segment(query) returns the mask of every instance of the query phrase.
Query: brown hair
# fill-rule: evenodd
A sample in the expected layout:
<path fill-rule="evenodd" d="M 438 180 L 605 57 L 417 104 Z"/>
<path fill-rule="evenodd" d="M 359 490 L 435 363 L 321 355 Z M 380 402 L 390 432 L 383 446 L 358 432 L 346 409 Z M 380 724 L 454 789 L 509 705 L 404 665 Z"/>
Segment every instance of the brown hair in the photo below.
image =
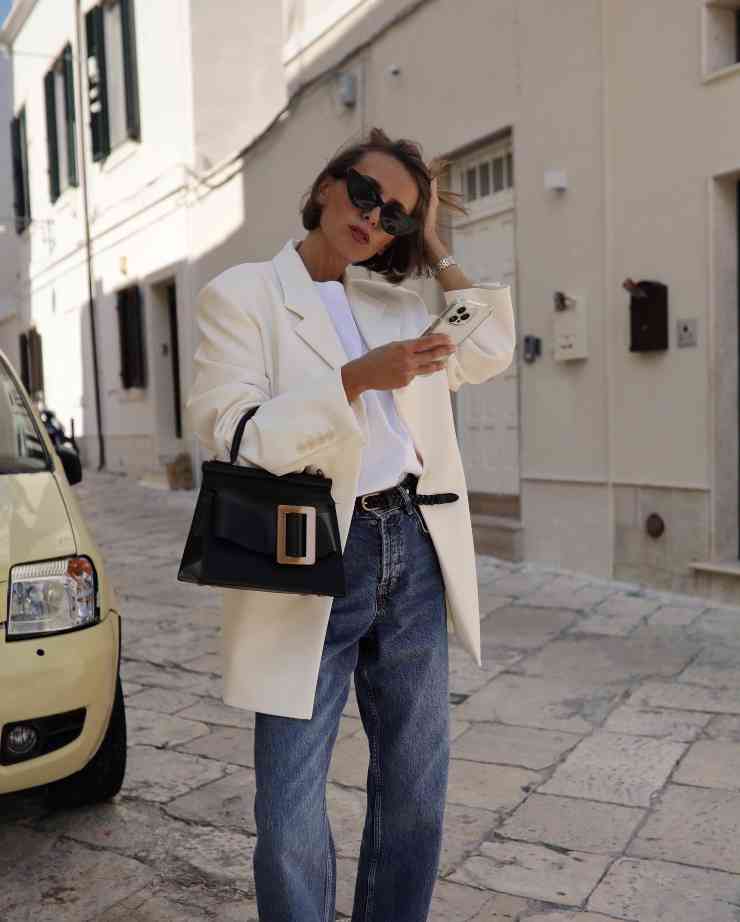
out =
<path fill-rule="evenodd" d="M 409 275 L 420 277 L 429 274 L 424 245 L 424 227 L 431 196 L 431 181 L 449 165 L 449 161 L 435 160 L 428 166 L 423 159 L 420 144 L 406 139 L 391 140 L 382 129 L 375 127 L 370 130 L 365 140 L 339 150 L 316 178 L 301 207 L 303 227 L 309 231 L 319 227 L 322 210 L 318 197 L 320 186 L 329 177 L 340 179 L 370 151 L 378 151 L 394 157 L 404 166 L 415 180 L 419 193 L 413 216 L 419 220 L 419 229 L 410 234 L 396 237 L 385 250 L 364 261 L 355 264 L 382 275 L 392 284 L 399 284 Z M 464 214 L 466 210 L 458 201 L 459 195 L 448 190 L 438 190 L 439 204 Z"/>

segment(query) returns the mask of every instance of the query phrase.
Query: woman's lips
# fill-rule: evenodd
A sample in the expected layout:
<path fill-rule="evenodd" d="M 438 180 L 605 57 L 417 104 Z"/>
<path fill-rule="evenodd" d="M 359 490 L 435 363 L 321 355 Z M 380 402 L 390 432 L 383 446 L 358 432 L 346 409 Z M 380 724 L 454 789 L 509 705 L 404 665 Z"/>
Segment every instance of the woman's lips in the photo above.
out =
<path fill-rule="evenodd" d="M 350 224 L 350 231 L 353 237 L 357 242 L 365 244 L 369 243 L 369 237 L 363 230 L 356 226 Z"/>

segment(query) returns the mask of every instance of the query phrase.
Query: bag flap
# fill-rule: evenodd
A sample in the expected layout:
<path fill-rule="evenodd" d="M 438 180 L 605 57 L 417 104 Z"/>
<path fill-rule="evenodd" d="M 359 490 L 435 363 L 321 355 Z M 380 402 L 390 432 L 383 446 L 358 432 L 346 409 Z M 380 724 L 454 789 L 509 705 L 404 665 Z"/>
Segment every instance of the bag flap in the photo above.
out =
<path fill-rule="evenodd" d="M 273 556 L 276 552 L 277 530 L 277 504 L 272 499 L 258 500 L 243 493 L 222 489 L 213 496 L 212 532 L 215 537 L 235 543 L 251 551 Z M 335 539 L 329 510 L 316 507 L 316 557 L 320 558 L 339 551 L 338 534 Z"/>

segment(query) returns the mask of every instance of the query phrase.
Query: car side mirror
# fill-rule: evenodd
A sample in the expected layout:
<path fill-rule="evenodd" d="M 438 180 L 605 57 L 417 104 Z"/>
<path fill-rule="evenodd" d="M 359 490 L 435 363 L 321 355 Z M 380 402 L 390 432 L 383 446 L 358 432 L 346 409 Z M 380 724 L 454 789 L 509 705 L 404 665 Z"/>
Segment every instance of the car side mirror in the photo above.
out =
<path fill-rule="evenodd" d="M 82 480 L 82 469 L 80 459 L 77 453 L 70 446 L 64 445 L 59 445 L 56 449 L 58 455 L 61 461 L 68 481 L 70 485 L 74 485 L 78 483 Z"/>

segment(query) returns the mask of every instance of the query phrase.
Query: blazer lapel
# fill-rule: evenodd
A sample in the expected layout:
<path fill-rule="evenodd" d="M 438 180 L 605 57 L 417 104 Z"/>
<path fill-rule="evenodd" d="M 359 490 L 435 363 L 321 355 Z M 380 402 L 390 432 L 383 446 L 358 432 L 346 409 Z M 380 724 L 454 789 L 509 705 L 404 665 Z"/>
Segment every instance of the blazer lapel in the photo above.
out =
<path fill-rule="evenodd" d="M 285 306 L 303 319 L 295 326 L 295 333 L 305 341 L 331 368 L 338 369 L 349 361 L 348 357 L 337 335 L 333 324 L 323 303 L 303 262 L 295 249 L 294 241 L 290 239 L 272 261 L 282 286 Z"/>
<path fill-rule="evenodd" d="M 349 359 L 341 343 L 323 302 L 304 264 L 295 248 L 295 243 L 291 238 L 272 261 L 281 283 L 286 307 L 303 319 L 295 328 L 296 333 L 333 368 L 338 368 L 347 363 Z M 390 308 L 374 299 L 368 298 L 351 274 L 351 266 L 343 274 L 342 279 L 351 309 L 361 334 L 370 350 L 400 338 L 401 320 Z"/>
<path fill-rule="evenodd" d="M 295 243 L 291 238 L 272 261 L 281 284 L 286 308 L 302 318 L 295 328 L 295 333 L 315 351 L 330 367 L 337 369 L 350 361 L 338 337 L 332 321 L 304 264 L 295 248 Z M 351 265 L 343 274 L 342 279 L 351 309 L 359 330 L 370 350 L 402 338 L 401 315 L 376 297 L 371 297 L 363 288 L 361 279 L 353 278 Z M 412 388 L 406 387 L 392 391 L 397 410 L 409 430 L 415 445 L 419 443 L 414 419 Z"/>

